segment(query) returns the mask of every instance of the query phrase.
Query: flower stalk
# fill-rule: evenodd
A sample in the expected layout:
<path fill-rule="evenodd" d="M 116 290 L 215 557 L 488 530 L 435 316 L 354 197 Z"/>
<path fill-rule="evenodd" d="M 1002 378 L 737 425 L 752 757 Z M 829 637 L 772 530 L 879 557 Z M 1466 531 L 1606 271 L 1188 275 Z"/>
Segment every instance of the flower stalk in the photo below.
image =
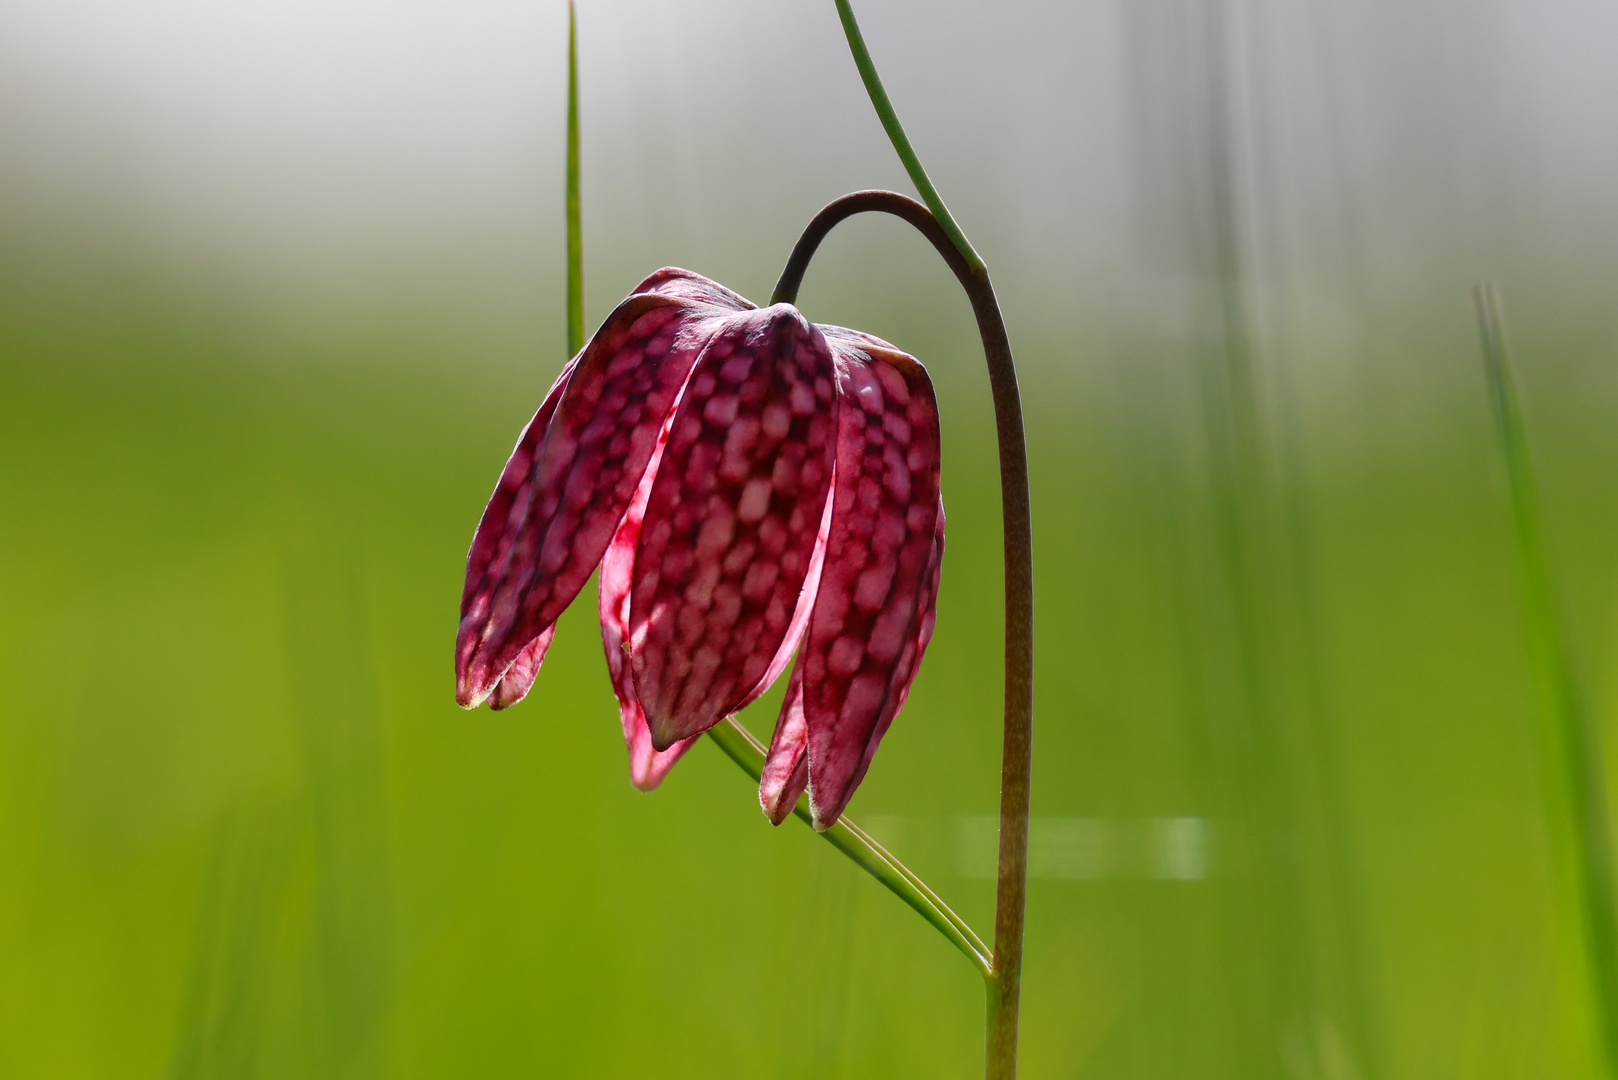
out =
<path fill-rule="evenodd" d="M 861 190 L 832 201 L 814 217 L 796 245 L 773 293 L 771 303 L 794 303 L 806 269 L 823 238 L 842 220 L 862 212 L 885 212 L 908 222 L 928 239 L 957 276 L 970 301 L 979 326 L 995 409 L 1001 480 L 1004 557 L 1005 625 L 1005 673 L 1000 827 L 993 959 L 986 976 L 987 1004 L 986 1077 L 990 1080 L 1010 1080 L 1015 1076 L 1026 897 L 1028 831 L 1030 807 L 1033 659 L 1032 537 L 1026 449 L 1019 392 L 1009 340 L 986 267 L 968 258 L 930 208 L 899 193 Z"/>
<path fill-rule="evenodd" d="M 1011 1080 L 1016 1076 L 1018 1024 L 1025 915 L 1031 766 L 1033 651 L 1032 539 L 1026 447 L 1018 387 L 1009 341 L 986 266 L 962 232 L 919 161 L 884 89 L 848 0 L 834 0 L 851 52 L 876 113 L 926 206 L 895 193 L 870 191 L 848 195 L 826 206 L 806 230 L 777 286 L 775 300 L 794 297 L 811 254 L 829 229 L 848 216 L 870 209 L 890 213 L 911 223 L 932 242 L 967 292 L 980 329 L 995 410 L 1001 479 L 1005 585 L 1005 668 L 1000 827 L 993 962 L 987 984 L 986 1077 L 990 1080 Z"/>

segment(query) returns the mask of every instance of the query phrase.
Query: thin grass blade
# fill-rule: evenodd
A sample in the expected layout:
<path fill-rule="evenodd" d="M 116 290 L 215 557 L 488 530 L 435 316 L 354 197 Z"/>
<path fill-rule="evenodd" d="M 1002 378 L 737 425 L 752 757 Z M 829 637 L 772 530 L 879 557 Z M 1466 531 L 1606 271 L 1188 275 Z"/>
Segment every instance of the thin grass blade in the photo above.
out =
<path fill-rule="evenodd" d="M 1567 646 L 1562 617 L 1551 574 L 1540 501 L 1527 442 L 1525 426 L 1504 343 L 1498 298 L 1491 284 L 1475 288 L 1486 378 L 1507 473 L 1512 504 L 1526 637 L 1539 704 L 1551 791 L 1564 793 L 1566 802 L 1554 812 L 1569 814 L 1574 842 L 1573 859 L 1592 986 L 1592 1011 L 1603 1042 L 1608 1075 L 1618 1077 L 1618 892 L 1615 888 L 1611 830 L 1600 741 Z"/>
<path fill-rule="evenodd" d="M 566 180 L 567 322 L 568 356 L 576 355 L 584 345 L 585 333 L 582 270 L 582 240 L 580 195 L 579 118 L 576 10 L 573 0 L 569 0 L 568 73 L 568 90 L 566 152 Z"/>

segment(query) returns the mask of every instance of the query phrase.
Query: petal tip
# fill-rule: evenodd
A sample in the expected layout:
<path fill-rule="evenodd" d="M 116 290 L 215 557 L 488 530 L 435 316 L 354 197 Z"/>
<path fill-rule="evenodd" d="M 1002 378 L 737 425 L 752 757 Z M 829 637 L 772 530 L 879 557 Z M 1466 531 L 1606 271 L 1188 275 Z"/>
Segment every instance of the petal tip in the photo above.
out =
<path fill-rule="evenodd" d="M 824 833 L 833 827 L 840 819 L 846 805 L 846 799 L 843 805 L 830 807 L 823 804 L 816 797 L 812 787 L 808 790 L 808 799 L 810 814 L 810 824 L 816 833 Z"/>
<path fill-rule="evenodd" d="M 773 805 L 761 793 L 759 801 L 761 811 L 772 826 L 780 826 L 791 814 L 794 807 L 790 806 L 783 807 L 778 802 Z"/>
<path fill-rule="evenodd" d="M 666 752 L 678 743 L 693 736 L 693 732 L 680 732 L 670 720 L 654 719 L 647 717 L 647 726 L 652 747 L 658 753 Z"/>
<path fill-rule="evenodd" d="M 810 819 L 809 823 L 816 833 L 825 833 L 835 824 L 840 817 L 841 812 L 839 811 L 828 816 L 824 814 L 824 808 L 817 805 L 812 793 L 809 799 Z"/>

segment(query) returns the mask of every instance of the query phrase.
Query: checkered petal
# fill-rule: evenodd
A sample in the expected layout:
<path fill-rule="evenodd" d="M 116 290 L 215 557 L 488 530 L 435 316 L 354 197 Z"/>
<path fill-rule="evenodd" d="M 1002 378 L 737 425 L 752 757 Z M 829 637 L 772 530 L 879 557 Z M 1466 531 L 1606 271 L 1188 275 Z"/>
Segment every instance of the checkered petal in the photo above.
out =
<path fill-rule="evenodd" d="M 939 428 L 936 401 L 926 370 L 913 358 L 870 336 L 826 327 L 826 336 L 837 355 L 839 407 L 832 517 L 824 565 L 801 653 L 810 801 L 815 825 L 823 829 L 837 820 L 864 775 L 877 746 L 905 698 L 932 629 L 932 613 L 942 556 Z"/>
<path fill-rule="evenodd" d="M 665 748 L 700 733 L 756 696 L 784 667 L 807 611 L 805 585 L 813 568 L 830 487 L 836 410 L 833 361 L 824 337 L 788 304 L 731 316 L 698 360 L 675 416 L 650 494 L 634 560 L 629 640 L 634 688 L 657 748 Z"/>
<path fill-rule="evenodd" d="M 457 701 L 469 709 L 487 700 L 508 671 L 572 601 L 600 561 L 647 468 L 660 431 L 703 347 L 731 309 L 657 293 L 633 294 L 611 314 L 565 374 L 547 422 L 541 427 L 544 406 L 525 432 L 479 528 L 470 553 L 457 642 Z"/>

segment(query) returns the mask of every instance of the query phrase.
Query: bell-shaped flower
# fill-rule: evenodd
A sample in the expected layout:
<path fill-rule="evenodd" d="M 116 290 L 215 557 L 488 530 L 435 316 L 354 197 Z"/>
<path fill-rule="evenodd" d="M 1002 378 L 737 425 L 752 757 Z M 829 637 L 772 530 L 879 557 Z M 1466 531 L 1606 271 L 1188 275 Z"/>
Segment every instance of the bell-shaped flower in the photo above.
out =
<path fill-rule="evenodd" d="M 519 439 L 481 520 L 469 553 L 456 653 L 457 699 L 464 706 L 509 707 L 529 692 L 561 614 L 599 565 L 601 633 L 637 788 L 651 789 L 699 734 L 763 694 L 798 653 L 761 782 L 760 800 L 771 821 L 781 822 L 807 788 L 817 828 L 839 817 L 908 692 L 933 628 L 943 544 L 937 407 L 929 378 L 919 362 L 873 336 L 810 324 L 788 303 L 762 309 L 698 274 L 666 268 L 652 275 L 616 308 L 560 377 Z"/>

